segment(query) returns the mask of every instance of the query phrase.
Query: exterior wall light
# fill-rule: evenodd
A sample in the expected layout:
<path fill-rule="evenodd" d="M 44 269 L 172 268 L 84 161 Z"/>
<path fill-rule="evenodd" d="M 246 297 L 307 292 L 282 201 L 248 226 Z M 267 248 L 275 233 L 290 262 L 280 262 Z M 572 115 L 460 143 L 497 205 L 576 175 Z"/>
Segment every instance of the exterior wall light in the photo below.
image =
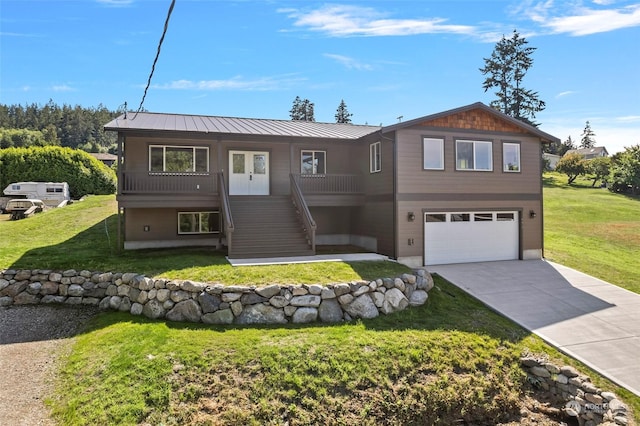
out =
<path fill-rule="evenodd" d="M 407 220 L 411 222 L 415 220 L 415 216 L 414 212 L 408 212 Z"/>
<path fill-rule="evenodd" d="M 529 213 L 529 217 L 532 219 L 536 217 L 536 212 L 534 210 L 530 210 Z"/>

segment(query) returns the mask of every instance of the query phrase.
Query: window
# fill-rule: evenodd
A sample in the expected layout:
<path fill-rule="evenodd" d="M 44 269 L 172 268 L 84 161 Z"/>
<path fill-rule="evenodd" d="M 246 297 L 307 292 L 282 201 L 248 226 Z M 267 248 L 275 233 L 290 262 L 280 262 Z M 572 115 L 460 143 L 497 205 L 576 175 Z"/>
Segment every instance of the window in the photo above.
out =
<path fill-rule="evenodd" d="M 318 174 L 326 174 L 326 151 L 315 151 L 303 150 L 301 153 L 301 174 L 305 175 Z"/>
<path fill-rule="evenodd" d="M 458 140 L 456 143 L 456 170 L 463 170 L 488 171 L 493 171 L 492 154 L 492 142 L 486 141 L 480 141 Z"/>
<path fill-rule="evenodd" d="M 475 213 L 474 216 L 474 221 L 478 222 L 487 221 L 493 221 L 493 214 L 491 213 Z"/>
<path fill-rule="evenodd" d="M 497 213 L 497 221 L 514 221 L 514 214 L 512 213 Z"/>
<path fill-rule="evenodd" d="M 520 144 L 516 143 L 503 143 L 503 171 L 508 172 L 520 172 Z"/>
<path fill-rule="evenodd" d="M 208 147 L 174 146 L 155 146 L 153 145 L 149 147 L 149 171 L 154 172 L 185 173 L 209 173 L 209 151 Z"/>
<path fill-rule="evenodd" d="M 470 220 L 470 214 L 466 213 L 452 213 L 451 216 L 451 222 L 469 222 Z"/>
<path fill-rule="evenodd" d="M 423 169 L 428 170 L 444 170 L 444 139 L 438 138 L 425 138 L 423 140 Z"/>
<path fill-rule="evenodd" d="M 220 217 L 218 212 L 210 211 L 212 212 L 178 212 L 178 234 L 207 234 L 220 232 Z"/>
<path fill-rule="evenodd" d="M 425 219 L 426 222 L 431 222 L 429 223 L 436 222 L 446 222 L 446 214 L 438 213 L 435 213 L 431 214 L 426 214 Z"/>
<path fill-rule="evenodd" d="M 370 145 L 370 173 L 381 172 L 381 142 L 376 142 Z"/>

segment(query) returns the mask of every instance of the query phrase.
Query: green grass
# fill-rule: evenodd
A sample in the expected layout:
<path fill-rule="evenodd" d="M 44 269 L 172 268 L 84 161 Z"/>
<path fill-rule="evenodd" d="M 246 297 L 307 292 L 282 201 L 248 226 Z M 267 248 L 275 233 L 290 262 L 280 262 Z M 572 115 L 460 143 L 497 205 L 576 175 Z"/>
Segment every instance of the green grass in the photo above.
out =
<path fill-rule="evenodd" d="M 229 425 L 300 424 L 452 424 L 459 421 L 480 422 L 517 419 L 519 399 L 529 389 L 517 360 L 523 352 L 548 353 L 551 359 L 568 362 L 589 375 L 589 370 L 566 358 L 515 324 L 487 309 L 481 303 L 436 276 L 436 285 L 425 306 L 372 320 L 325 326 L 217 327 L 153 321 L 120 313 L 104 313 L 93 321 L 89 330 L 79 336 L 59 378 L 56 396 L 49 401 L 56 420 L 66 425 L 119 424 L 224 424 Z M 639 400 L 592 374 L 598 386 L 618 392 L 638 410 Z"/>
<path fill-rule="evenodd" d="M 568 266 L 640 294 L 640 214 L 640 199 L 612 193 L 605 189 L 591 187 L 591 181 L 579 180 L 572 186 L 566 185 L 566 176 L 555 173 L 547 173 L 544 178 L 544 191 L 545 257 L 550 260 Z"/>
<path fill-rule="evenodd" d="M 0 268 L 49 269 L 61 270 L 72 269 L 86 269 L 98 271 L 135 272 L 154 277 L 161 277 L 173 279 L 186 278 L 197 281 L 229 284 L 301 284 L 345 282 L 356 280 L 369 280 L 386 276 L 394 276 L 410 270 L 394 262 L 326 262 L 277 266 L 260 266 L 232 267 L 226 260 L 223 253 L 212 249 L 178 249 L 117 251 L 117 208 L 114 196 L 94 196 L 64 208 L 50 210 L 27 219 L 18 221 L 8 221 L 8 215 L 3 215 L 0 224 Z"/>

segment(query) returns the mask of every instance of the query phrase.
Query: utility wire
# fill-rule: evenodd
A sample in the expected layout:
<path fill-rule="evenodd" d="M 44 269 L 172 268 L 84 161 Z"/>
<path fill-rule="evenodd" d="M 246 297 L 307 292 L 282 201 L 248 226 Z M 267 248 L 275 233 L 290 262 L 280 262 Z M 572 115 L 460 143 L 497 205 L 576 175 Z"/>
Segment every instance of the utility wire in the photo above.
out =
<path fill-rule="evenodd" d="M 157 52 L 154 60 L 152 66 L 150 74 L 148 78 L 147 84 L 145 88 L 143 96 L 138 109 L 132 119 L 133 121 L 137 117 L 138 113 L 142 110 L 143 104 L 147 94 L 155 68 L 157 62 L 160 54 L 161 48 L 165 35 L 167 31 L 171 15 L 175 4 L 175 0 L 172 0 L 164 25 L 164 29 L 157 48 Z"/>

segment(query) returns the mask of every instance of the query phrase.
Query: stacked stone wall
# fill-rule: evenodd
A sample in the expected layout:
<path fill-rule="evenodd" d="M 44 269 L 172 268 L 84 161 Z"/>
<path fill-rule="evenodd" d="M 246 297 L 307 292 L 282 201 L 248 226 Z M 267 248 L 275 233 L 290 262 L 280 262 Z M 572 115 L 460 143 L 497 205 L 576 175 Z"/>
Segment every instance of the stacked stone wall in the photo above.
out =
<path fill-rule="evenodd" d="M 394 278 L 383 278 L 368 282 L 354 282 L 329 285 L 302 285 L 230 286 L 178 280 L 155 279 L 134 273 L 122 273 L 67 270 L 63 271 L 41 270 L 9 270 L 0 270 L 0 306 L 35 304 L 93 305 L 105 310 L 124 311 L 154 319 L 165 318 L 172 321 L 199 322 L 211 324 L 228 324 L 337 322 L 360 318 L 374 318 L 381 314 L 388 314 L 424 304 L 433 285 L 432 277 L 423 269 Z"/>
<path fill-rule="evenodd" d="M 579 373 L 573 366 L 559 366 L 549 362 L 543 357 L 528 355 L 521 357 L 521 364 L 527 375 L 528 381 L 534 386 L 548 392 L 551 398 L 559 403 L 566 415 L 577 418 L 579 424 L 585 426 L 608 425 L 626 425 L 630 424 L 627 414 L 627 407 L 617 397 L 614 393 L 604 391 L 596 387 L 587 376 Z"/>

